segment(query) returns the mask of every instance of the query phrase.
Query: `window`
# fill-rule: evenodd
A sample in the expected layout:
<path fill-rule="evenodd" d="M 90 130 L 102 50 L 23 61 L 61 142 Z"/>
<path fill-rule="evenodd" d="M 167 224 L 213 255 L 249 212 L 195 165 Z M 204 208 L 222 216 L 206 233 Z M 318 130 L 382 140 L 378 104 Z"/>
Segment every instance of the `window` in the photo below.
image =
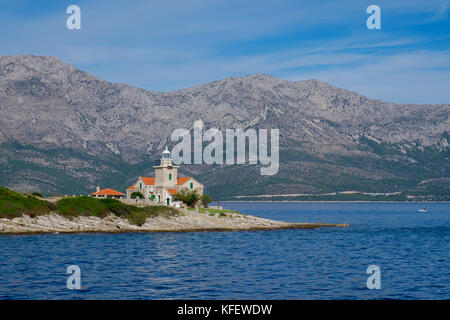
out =
<path fill-rule="evenodd" d="M 193 189 L 193 183 L 191 181 L 190 185 L 190 189 Z"/>
<path fill-rule="evenodd" d="M 140 183 L 140 189 L 142 189 L 142 183 Z"/>
<path fill-rule="evenodd" d="M 158 196 L 158 202 L 160 202 L 161 201 L 160 196 L 159 194 Z"/>
<path fill-rule="evenodd" d="M 169 173 L 169 180 L 172 180 L 172 173 Z"/>
<path fill-rule="evenodd" d="M 154 201 L 155 200 L 155 196 L 153 193 L 151 196 L 151 200 Z"/>

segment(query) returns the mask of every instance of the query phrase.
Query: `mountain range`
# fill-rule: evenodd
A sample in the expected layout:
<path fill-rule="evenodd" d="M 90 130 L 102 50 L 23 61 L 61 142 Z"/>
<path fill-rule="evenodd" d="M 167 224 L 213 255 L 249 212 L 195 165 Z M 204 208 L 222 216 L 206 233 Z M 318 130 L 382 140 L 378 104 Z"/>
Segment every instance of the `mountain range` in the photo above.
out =
<path fill-rule="evenodd" d="M 205 184 L 206 190 L 216 200 L 233 199 L 237 196 L 291 200 L 332 193 L 350 194 L 355 191 L 365 194 L 398 194 L 407 199 L 450 200 L 450 164 L 449 157 L 450 105 L 426 105 L 391 103 L 368 98 L 357 93 L 316 80 L 288 81 L 262 74 L 228 78 L 189 88 L 166 92 L 154 92 L 122 84 L 110 83 L 52 57 L 24 55 L 0 56 L 0 185 L 24 192 L 38 191 L 47 195 L 66 194 L 83 194 L 93 192 L 96 185 L 113 188 L 122 192 L 140 176 L 152 176 L 154 163 L 165 147 L 174 147 L 170 137 L 176 128 L 191 129 L 195 120 L 203 120 L 205 127 L 224 129 L 235 128 L 278 128 L 280 132 L 280 170 L 274 176 L 261 176 L 259 165 L 182 165 L 180 174 L 194 177 Z"/>

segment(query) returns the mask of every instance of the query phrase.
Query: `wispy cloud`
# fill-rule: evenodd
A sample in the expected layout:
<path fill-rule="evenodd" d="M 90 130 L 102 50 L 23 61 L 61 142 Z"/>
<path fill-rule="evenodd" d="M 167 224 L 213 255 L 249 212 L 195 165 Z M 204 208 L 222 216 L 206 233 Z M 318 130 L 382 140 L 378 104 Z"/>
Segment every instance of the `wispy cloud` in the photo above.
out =
<path fill-rule="evenodd" d="M 52 55 L 106 80 L 130 84 L 152 90 L 170 90 L 194 85 L 235 75 L 254 73 L 267 73 L 287 79 L 298 79 L 314 78 L 354 90 L 372 97 L 393 101 L 413 102 L 450 103 L 450 92 L 436 81 L 448 81 L 449 73 L 447 56 L 450 49 L 450 37 L 449 0 L 424 1 L 414 0 L 378 0 L 382 13 L 382 31 L 368 31 L 365 25 L 367 3 L 358 0 L 344 1 L 309 1 L 287 0 L 273 1 L 203 0 L 135 1 L 131 2 L 122 0 L 78 1 L 82 11 L 82 30 L 70 31 L 65 28 L 65 4 L 60 1 L 51 1 L 44 5 L 29 0 L 18 0 L 13 3 L 0 3 L 0 36 L 2 40 L 0 54 L 31 54 Z M 427 90 L 419 90 L 422 85 Z"/>

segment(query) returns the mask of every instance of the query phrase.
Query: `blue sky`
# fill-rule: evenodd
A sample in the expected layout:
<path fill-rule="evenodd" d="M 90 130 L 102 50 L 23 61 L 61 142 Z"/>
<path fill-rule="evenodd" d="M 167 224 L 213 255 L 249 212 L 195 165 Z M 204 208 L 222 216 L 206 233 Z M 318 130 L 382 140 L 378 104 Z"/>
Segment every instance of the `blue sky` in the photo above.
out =
<path fill-rule="evenodd" d="M 166 91 L 188 87 L 228 77 L 259 73 L 265 73 L 287 80 L 317 79 L 364 94 L 369 97 L 395 102 L 418 103 L 450 103 L 450 0 L 328 1 L 275 0 L 271 1 L 200 0 L 166 1 L 141 0 L 127 1 L 118 0 L 78 1 L 51 0 L 47 1 L 18 0 L 12 1 L 0 0 L 0 55 L 22 54 L 51 55 L 108 81 L 124 83 L 154 91 Z M 66 25 L 66 8 L 73 3 L 80 6 L 82 15 L 81 30 L 67 30 Z M 368 30 L 366 26 L 366 9 L 371 3 L 381 7 L 381 30 Z"/>

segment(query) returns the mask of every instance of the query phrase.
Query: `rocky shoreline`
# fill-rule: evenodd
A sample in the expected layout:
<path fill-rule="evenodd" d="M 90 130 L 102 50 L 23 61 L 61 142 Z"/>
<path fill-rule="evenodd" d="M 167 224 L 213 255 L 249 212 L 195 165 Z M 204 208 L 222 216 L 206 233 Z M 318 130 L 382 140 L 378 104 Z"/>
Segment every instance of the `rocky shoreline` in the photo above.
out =
<path fill-rule="evenodd" d="M 190 210 L 182 209 L 180 215 L 171 217 L 163 216 L 159 216 L 148 218 L 143 225 L 139 226 L 131 224 L 125 219 L 110 214 L 103 218 L 88 216 L 83 216 L 68 218 L 55 213 L 33 217 L 26 215 L 12 219 L 4 218 L 0 219 L 0 234 L 29 234 L 52 233 L 74 233 L 97 232 L 113 233 L 134 232 L 183 232 L 206 231 L 238 231 L 261 230 L 288 229 L 295 229 L 299 228 L 308 229 L 312 229 L 324 227 L 348 227 L 348 224 L 304 223 L 294 223 L 271 220 L 243 214 L 235 212 L 224 215 L 203 213 L 198 210 Z"/>

